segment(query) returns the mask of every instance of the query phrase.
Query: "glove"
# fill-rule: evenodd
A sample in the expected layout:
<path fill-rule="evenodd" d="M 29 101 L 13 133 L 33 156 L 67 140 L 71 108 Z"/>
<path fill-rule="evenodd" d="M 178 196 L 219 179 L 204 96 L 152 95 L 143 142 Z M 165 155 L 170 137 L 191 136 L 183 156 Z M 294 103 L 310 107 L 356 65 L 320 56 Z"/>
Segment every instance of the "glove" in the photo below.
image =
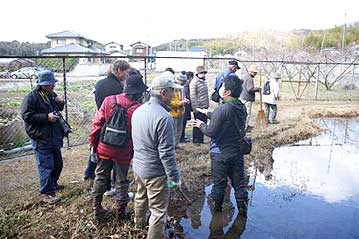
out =
<path fill-rule="evenodd" d="M 171 188 L 175 189 L 180 188 L 181 184 L 181 181 L 179 180 L 175 181 L 173 180 L 169 180 L 169 183 L 168 181 L 169 188 Z"/>

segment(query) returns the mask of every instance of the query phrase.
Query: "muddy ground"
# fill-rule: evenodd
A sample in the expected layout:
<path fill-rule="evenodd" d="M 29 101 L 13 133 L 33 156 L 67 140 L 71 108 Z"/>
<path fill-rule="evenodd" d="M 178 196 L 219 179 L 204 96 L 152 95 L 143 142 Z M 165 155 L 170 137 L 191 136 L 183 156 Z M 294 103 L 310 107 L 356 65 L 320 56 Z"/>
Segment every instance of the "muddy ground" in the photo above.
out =
<path fill-rule="evenodd" d="M 87 182 L 82 181 L 82 175 L 87 162 L 88 150 L 86 146 L 63 150 L 64 168 L 59 182 L 67 187 L 58 194 L 63 199 L 59 204 L 55 205 L 46 204 L 37 192 L 38 186 L 38 177 L 35 162 L 32 156 L 0 163 L 0 238 L 144 238 L 146 233 L 135 229 L 132 221 L 133 213 L 133 206 L 130 202 L 131 217 L 128 221 L 116 223 L 113 215 L 108 221 L 99 223 L 94 220 L 91 213 L 91 207 Z M 306 139 L 319 133 L 321 129 L 313 119 L 319 117 L 348 117 L 359 116 L 359 102 L 341 101 L 286 101 L 279 104 L 279 125 L 266 125 L 262 128 L 255 128 L 251 134 L 255 142 L 251 155 L 245 157 L 247 167 L 254 160 L 261 173 L 270 175 L 271 155 L 274 147 L 294 142 L 301 139 Z M 208 144 L 197 146 L 189 143 L 181 145 L 177 152 L 178 163 L 187 192 L 191 198 L 199 197 L 196 192 L 202 191 L 203 187 L 210 183 L 210 165 Z M 171 196 L 170 211 L 174 219 L 185 211 L 186 203 L 178 193 L 172 191 Z M 114 209 L 113 199 L 105 197 L 105 206 Z M 255 116 L 258 109 L 257 104 L 253 110 Z M 177 236 L 185 238 L 185 233 Z M 254 115 L 252 124 L 256 124 Z M 134 191 L 133 186 L 129 191 Z"/>

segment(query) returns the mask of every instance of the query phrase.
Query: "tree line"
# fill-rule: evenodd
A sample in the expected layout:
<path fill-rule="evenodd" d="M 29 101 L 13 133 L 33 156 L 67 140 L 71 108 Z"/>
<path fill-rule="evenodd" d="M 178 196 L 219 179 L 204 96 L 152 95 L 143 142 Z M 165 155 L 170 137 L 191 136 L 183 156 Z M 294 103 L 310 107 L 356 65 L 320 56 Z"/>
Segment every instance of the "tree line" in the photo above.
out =
<path fill-rule="evenodd" d="M 20 42 L 15 40 L 15 41 L 8 42 L 4 41 L 0 41 L 0 56 L 35 56 L 40 55 L 41 50 L 48 48 L 51 46 L 50 41 L 46 43 L 38 43 Z"/>

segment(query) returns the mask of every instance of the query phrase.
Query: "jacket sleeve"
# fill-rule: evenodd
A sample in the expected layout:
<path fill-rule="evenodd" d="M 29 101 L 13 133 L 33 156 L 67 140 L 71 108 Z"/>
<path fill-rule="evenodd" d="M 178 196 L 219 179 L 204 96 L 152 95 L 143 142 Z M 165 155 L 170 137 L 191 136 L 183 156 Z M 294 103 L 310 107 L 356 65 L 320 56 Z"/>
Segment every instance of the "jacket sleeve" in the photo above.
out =
<path fill-rule="evenodd" d="M 106 123 L 105 114 L 106 110 L 109 110 L 107 104 L 109 98 L 106 98 L 100 108 L 95 114 L 95 115 L 92 122 L 91 131 L 89 136 L 88 139 L 90 146 L 97 147 L 102 126 Z"/>
<path fill-rule="evenodd" d="M 253 93 L 255 92 L 259 92 L 260 90 L 260 88 L 258 87 L 254 87 L 254 83 L 252 78 L 247 80 L 248 81 L 246 85 L 247 92 Z"/>
<path fill-rule="evenodd" d="M 223 113 L 224 113 L 222 109 L 216 109 L 211 115 L 211 120 L 209 124 L 208 125 L 204 123 L 201 124 L 200 127 L 201 132 L 205 135 L 212 138 L 216 136 L 223 128 L 223 124 L 224 122 L 223 117 Z"/>
<path fill-rule="evenodd" d="M 21 115 L 24 121 L 29 124 L 32 125 L 37 124 L 37 125 L 41 124 L 45 124 L 49 122 L 48 119 L 47 113 L 39 113 L 37 108 L 35 104 L 35 97 L 31 94 L 27 94 L 29 95 L 26 95 L 22 103 L 21 110 Z"/>
<path fill-rule="evenodd" d="M 175 145 L 174 134 L 173 121 L 172 117 L 165 117 L 160 120 L 157 128 L 158 140 L 158 147 L 159 157 L 166 172 L 167 177 L 172 180 L 178 181 L 180 176 L 178 168 L 177 169 L 175 150 Z"/>
<path fill-rule="evenodd" d="M 196 112 L 197 112 L 196 108 L 198 108 L 198 101 L 197 97 L 198 93 L 197 85 L 195 81 L 192 81 L 190 85 L 190 99 L 192 106 L 193 111 Z"/>

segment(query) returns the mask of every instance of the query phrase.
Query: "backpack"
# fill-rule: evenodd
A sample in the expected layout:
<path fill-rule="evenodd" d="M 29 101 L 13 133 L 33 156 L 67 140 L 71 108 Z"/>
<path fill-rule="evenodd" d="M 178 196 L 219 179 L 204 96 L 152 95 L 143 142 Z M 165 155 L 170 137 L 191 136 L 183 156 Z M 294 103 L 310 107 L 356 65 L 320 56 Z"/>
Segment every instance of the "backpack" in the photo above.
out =
<path fill-rule="evenodd" d="M 100 136 L 100 141 L 108 145 L 116 147 L 123 148 L 127 147 L 130 137 L 130 132 L 128 132 L 126 121 L 127 115 L 127 110 L 138 102 L 135 102 L 127 107 L 122 107 L 117 101 L 116 96 L 114 96 L 115 100 L 114 109 L 109 118 L 105 123 L 101 129 Z"/>
<path fill-rule="evenodd" d="M 264 85 L 263 88 L 263 95 L 270 95 L 271 93 L 270 86 L 270 82 L 271 81 L 267 80 Z"/>

